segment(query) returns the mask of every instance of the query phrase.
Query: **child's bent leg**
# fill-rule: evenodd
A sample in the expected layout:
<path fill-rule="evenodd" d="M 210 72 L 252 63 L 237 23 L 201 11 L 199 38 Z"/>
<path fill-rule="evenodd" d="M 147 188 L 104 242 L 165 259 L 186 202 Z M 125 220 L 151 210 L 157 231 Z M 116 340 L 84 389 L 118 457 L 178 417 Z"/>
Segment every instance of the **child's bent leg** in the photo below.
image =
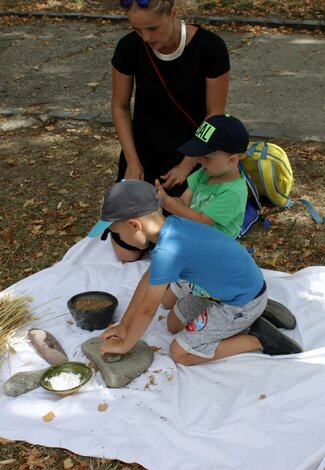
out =
<path fill-rule="evenodd" d="M 174 334 L 178 333 L 180 331 L 184 328 L 184 324 L 177 316 L 173 310 L 171 310 L 168 314 L 167 321 L 167 325 L 168 331 Z"/>
<path fill-rule="evenodd" d="M 255 351 L 263 349 L 259 340 L 255 337 L 251 335 L 243 335 L 241 334 L 222 340 L 219 344 L 215 352 L 213 357 L 209 358 L 196 355 L 185 351 L 175 340 L 171 343 L 170 350 L 171 355 L 175 362 L 188 366 L 193 365 L 210 362 L 227 357 L 242 353 Z"/>
<path fill-rule="evenodd" d="M 164 308 L 168 309 L 172 309 L 177 301 L 178 299 L 178 298 L 172 291 L 169 285 L 163 297 L 162 302 L 161 302 Z"/>

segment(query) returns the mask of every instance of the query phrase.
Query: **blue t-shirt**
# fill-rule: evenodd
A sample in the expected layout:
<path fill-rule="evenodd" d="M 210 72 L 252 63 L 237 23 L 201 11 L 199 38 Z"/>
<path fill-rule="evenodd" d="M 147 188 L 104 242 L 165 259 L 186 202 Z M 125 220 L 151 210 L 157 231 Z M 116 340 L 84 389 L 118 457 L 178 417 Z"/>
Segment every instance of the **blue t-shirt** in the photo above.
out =
<path fill-rule="evenodd" d="M 158 241 L 152 252 L 151 259 L 149 281 L 151 285 L 156 285 L 174 282 L 181 279 L 193 284 L 192 290 L 193 294 L 211 297 L 232 305 L 243 305 L 253 300 L 261 289 L 264 281 L 262 272 L 245 248 L 237 241 L 215 228 L 176 216 L 168 216 L 160 231 Z"/>

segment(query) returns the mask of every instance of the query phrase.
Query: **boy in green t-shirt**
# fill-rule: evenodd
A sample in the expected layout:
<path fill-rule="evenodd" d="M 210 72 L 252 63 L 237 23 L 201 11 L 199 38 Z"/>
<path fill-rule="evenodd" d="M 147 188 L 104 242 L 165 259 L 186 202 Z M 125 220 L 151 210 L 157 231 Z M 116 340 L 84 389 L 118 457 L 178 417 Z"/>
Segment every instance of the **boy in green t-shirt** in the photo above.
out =
<path fill-rule="evenodd" d="M 157 179 L 156 186 L 159 196 L 164 198 L 164 209 L 173 214 L 212 226 L 235 238 L 239 235 L 241 226 L 243 222 L 247 200 L 248 192 L 245 178 L 238 169 L 238 163 L 241 155 L 246 151 L 249 140 L 249 135 L 242 122 L 233 116 L 225 115 L 214 115 L 203 122 L 192 139 L 178 149 L 188 157 L 198 157 L 198 161 L 203 167 L 188 177 L 188 187 L 179 199 L 168 196 Z"/>
<path fill-rule="evenodd" d="M 239 172 L 238 165 L 240 157 L 246 150 L 249 142 L 249 135 L 242 122 L 233 116 L 225 115 L 216 115 L 210 117 L 200 125 L 192 139 L 179 148 L 179 151 L 190 157 L 198 157 L 198 161 L 203 167 L 188 177 L 188 187 L 179 199 L 168 196 L 157 179 L 155 184 L 159 198 L 164 198 L 163 208 L 172 214 L 209 225 L 220 230 L 234 238 L 238 237 L 244 218 L 248 194 L 245 176 Z M 183 297 L 188 291 L 189 287 L 186 282 L 180 282 L 171 284 L 166 293 L 163 303 L 165 307 L 171 308 L 179 297 Z"/>

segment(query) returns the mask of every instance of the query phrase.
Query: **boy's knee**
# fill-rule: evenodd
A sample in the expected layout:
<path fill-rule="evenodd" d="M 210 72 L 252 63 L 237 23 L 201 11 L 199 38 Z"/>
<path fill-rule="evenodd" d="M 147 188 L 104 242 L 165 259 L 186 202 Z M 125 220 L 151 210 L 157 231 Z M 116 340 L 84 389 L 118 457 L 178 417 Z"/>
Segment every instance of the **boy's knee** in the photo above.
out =
<path fill-rule="evenodd" d="M 162 299 L 162 304 L 165 309 L 172 309 L 174 306 L 177 300 L 178 300 L 174 293 L 171 290 L 169 285 Z"/>
<path fill-rule="evenodd" d="M 182 330 L 184 327 L 183 323 L 180 321 L 176 315 L 173 310 L 170 310 L 167 317 L 167 328 L 170 333 L 175 334 Z"/>
<path fill-rule="evenodd" d="M 191 365 L 189 361 L 189 355 L 184 349 L 180 347 L 176 340 L 175 340 L 171 343 L 170 348 L 170 354 L 173 360 L 177 363 L 184 365 Z"/>

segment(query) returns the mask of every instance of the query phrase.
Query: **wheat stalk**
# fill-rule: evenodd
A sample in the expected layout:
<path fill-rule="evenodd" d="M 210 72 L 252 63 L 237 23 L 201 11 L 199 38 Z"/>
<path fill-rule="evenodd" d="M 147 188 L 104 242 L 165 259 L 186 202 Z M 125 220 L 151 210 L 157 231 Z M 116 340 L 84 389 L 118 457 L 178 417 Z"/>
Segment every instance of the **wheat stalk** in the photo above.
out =
<path fill-rule="evenodd" d="M 35 319 L 32 314 L 29 303 L 33 300 L 30 296 L 15 296 L 10 293 L 0 296 L 0 355 L 8 349 L 10 340 L 15 333 L 28 322 Z"/>

